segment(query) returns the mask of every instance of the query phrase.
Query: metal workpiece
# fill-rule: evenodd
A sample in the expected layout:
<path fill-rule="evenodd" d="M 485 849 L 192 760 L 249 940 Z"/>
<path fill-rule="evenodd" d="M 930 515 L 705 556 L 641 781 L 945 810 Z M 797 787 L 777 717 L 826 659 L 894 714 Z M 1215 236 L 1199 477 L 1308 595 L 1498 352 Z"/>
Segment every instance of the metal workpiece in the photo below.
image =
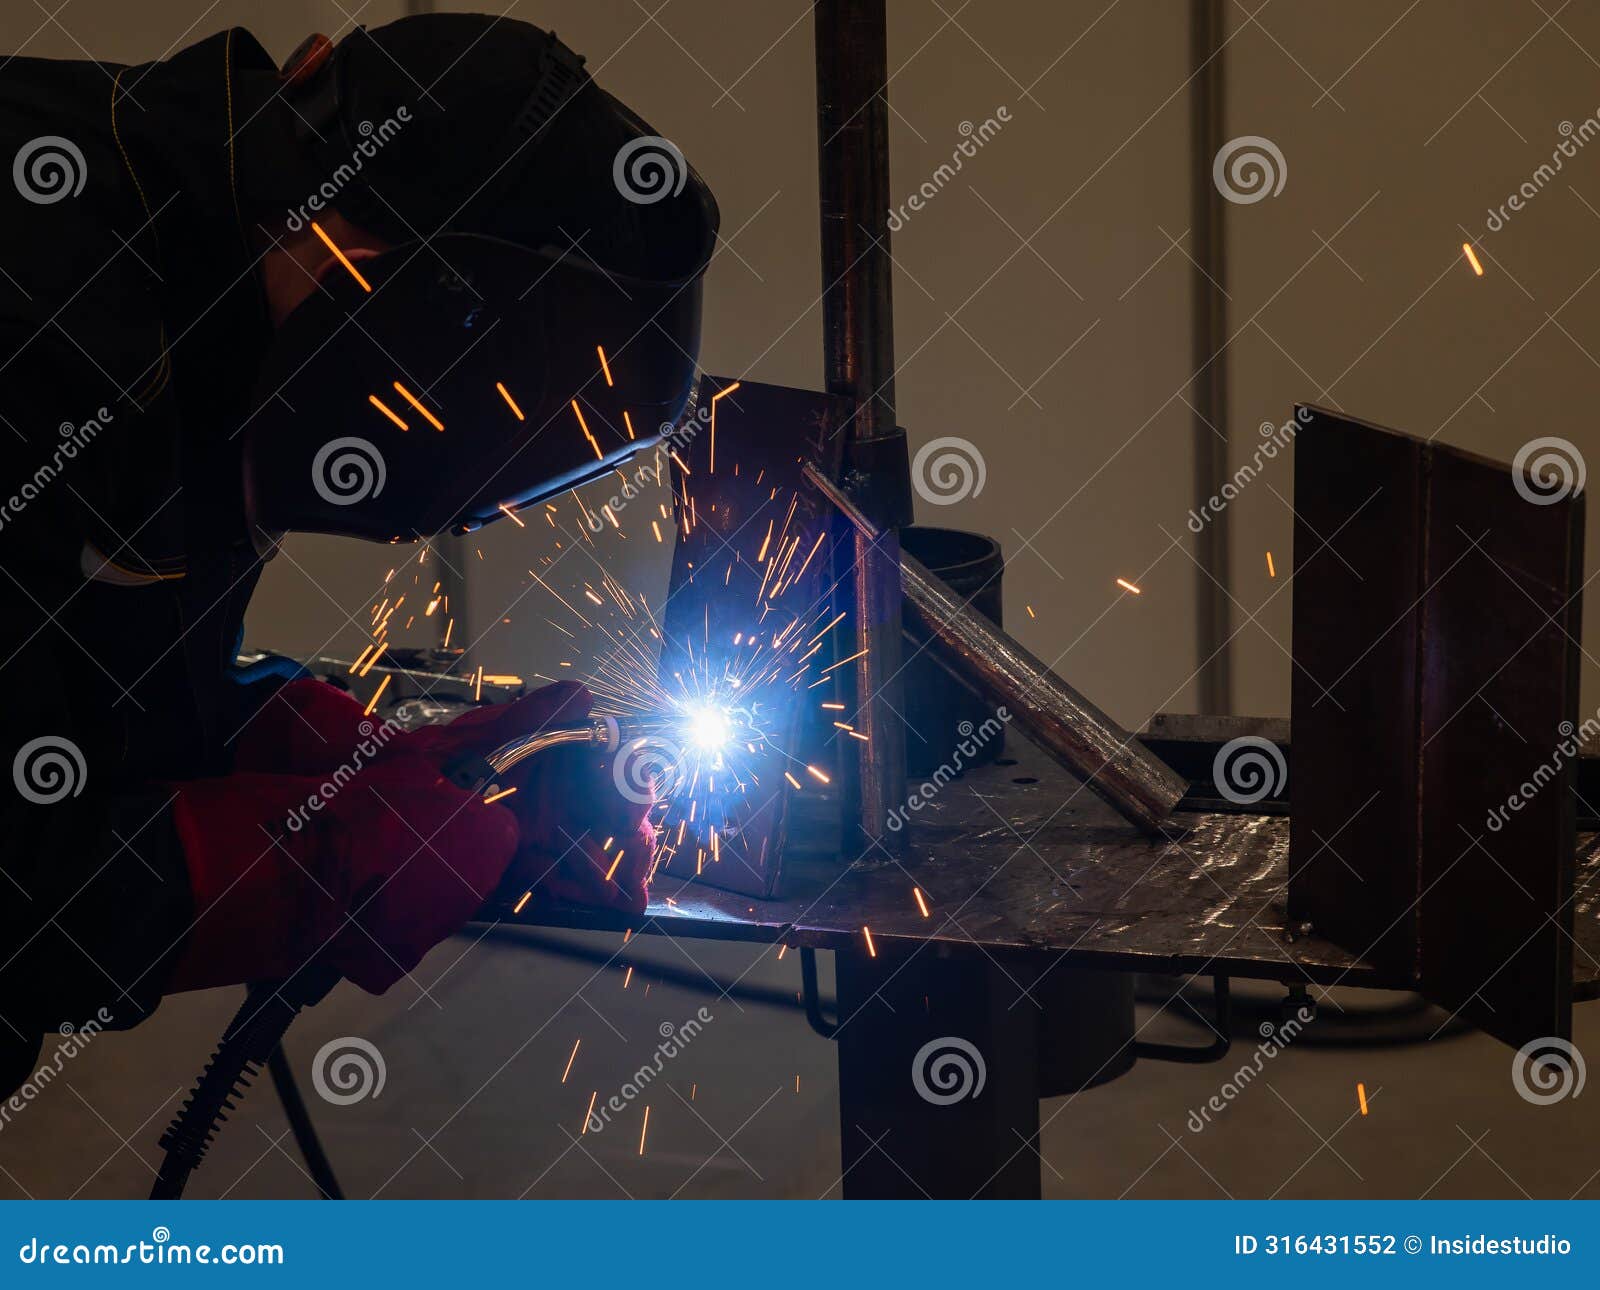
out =
<path fill-rule="evenodd" d="M 856 410 L 844 435 L 858 445 L 896 436 L 891 258 L 888 219 L 890 209 L 886 0 L 816 0 L 814 7 L 824 356 L 827 391 L 855 399 Z M 867 741 L 853 741 L 855 757 L 841 756 L 841 791 L 846 810 L 854 817 L 861 840 L 897 853 L 904 839 L 884 822 L 905 800 L 905 737 L 901 674 L 900 591 L 891 525 L 890 536 L 877 546 L 856 542 L 843 600 L 854 612 L 852 720 Z M 909 474 L 902 452 L 898 465 L 882 467 Z"/>
<path fill-rule="evenodd" d="M 1008 718 L 1136 827 L 1151 836 L 1162 836 L 1170 814 L 1187 791 L 1189 783 L 1149 751 L 1142 743 L 1059 677 L 1027 649 L 977 611 L 913 557 L 901 552 L 899 561 L 908 625 L 933 639 L 942 659 L 967 683 L 1007 709 Z M 877 528 L 844 491 L 810 465 L 805 475 L 852 523 L 863 541 L 878 539 Z"/>

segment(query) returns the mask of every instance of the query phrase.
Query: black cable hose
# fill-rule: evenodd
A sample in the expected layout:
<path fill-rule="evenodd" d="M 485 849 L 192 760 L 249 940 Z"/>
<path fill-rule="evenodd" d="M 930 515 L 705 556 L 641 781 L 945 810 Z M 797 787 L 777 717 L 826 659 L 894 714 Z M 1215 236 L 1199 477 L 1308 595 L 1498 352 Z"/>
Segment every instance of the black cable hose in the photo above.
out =
<path fill-rule="evenodd" d="M 343 1200 L 344 1195 L 296 1082 L 281 1040 L 269 1056 L 268 1069 L 295 1141 L 322 1199 Z"/>
<path fill-rule="evenodd" d="M 166 1153 L 149 1199 L 180 1199 L 192 1171 L 199 1166 L 216 1133 L 277 1046 L 300 1009 L 271 985 L 251 987 L 183 1106 L 158 1143 Z"/>
<path fill-rule="evenodd" d="M 302 1008 L 320 1002 L 340 979 L 338 974 L 312 960 L 286 981 L 253 984 L 186 1101 L 158 1142 L 165 1153 L 150 1199 L 180 1199 L 192 1171 L 199 1166 L 216 1134 L 262 1067 L 268 1065 L 292 1022 Z M 298 1090 L 289 1079 L 289 1087 L 298 1102 Z M 285 1109 L 294 1124 L 294 1112 L 286 1102 Z M 301 1102 L 300 1115 L 310 1126 Z"/>

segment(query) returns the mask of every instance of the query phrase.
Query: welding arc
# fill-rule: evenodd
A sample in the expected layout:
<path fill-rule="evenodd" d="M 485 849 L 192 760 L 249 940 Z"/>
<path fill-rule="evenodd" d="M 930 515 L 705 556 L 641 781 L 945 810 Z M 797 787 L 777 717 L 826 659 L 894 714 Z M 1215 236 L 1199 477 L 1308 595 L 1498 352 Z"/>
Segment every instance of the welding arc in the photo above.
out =
<path fill-rule="evenodd" d="M 1008 706 L 1010 720 L 1144 834 L 1158 838 L 1168 836 L 1170 815 L 1187 791 L 1189 783 L 1007 633 L 1001 630 L 910 554 L 900 552 L 901 578 L 909 625 L 938 645 L 939 658 L 981 694 Z M 847 493 L 812 464 L 806 464 L 803 474 L 871 542 L 883 535 Z"/>

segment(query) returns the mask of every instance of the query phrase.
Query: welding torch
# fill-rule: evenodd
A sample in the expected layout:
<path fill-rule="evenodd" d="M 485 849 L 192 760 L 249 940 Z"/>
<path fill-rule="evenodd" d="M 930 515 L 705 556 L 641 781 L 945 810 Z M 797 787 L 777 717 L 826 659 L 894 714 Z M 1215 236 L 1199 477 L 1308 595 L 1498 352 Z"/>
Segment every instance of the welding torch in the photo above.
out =
<path fill-rule="evenodd" d="M 595 716 L 548 727 L 511 739 L 487 754 L 467 753 L 450 760 L 444 767 L 444 776 L 457 787 L 477 792 L 494 782 L 496 778 L 521 762 L 550 748 L 573 745 L 594 747 L 607 752 L 616 751 L 626 742 L 645 737 L 649 727 L 638 718 L 621 719 L 608 716 Z"/>

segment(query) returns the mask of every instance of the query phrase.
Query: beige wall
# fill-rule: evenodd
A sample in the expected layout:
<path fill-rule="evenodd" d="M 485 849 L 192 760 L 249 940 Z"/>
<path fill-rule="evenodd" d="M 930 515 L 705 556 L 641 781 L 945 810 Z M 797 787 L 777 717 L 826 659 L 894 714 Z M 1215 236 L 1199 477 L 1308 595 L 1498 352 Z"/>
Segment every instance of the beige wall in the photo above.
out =
<path fill-rule="evenodd" d="M 1195 704 L 1195 575 L 1185 518 L 1193 497 L 1190 397 L 1187 7 L 1167 0 L 1048 4 L 1003 0 L 968 7 L 890 0 L 894 191 L 907 197 L 955 148 L 961 121 L 981 122 L 1005 105 L 1012 120 L 894 239 L 899 405 L 914 448 L 936 436 L 961 435 L 979 445 L 988 471 L 984 493 L 951 507 L 921 506 L 920 518 L 996 534 L 1008 550 L 1006 614 L 1018 636 L 1126 722 Z M 1554 148 L 1560 121 L 1581 122 L 1600 106 L 1600 11 L 1571 5 L 1550 25 L 1533 6 L 1427 0 L 1409 10 L 1377 0 L 1315 5 L 1277 2 L 1252 19 L 1230 6 L 1228 134 L 1265 134 L 1283 150 L 1290 178 L 1280 197 L 1229 209 L 1233 455 L 1243 461 L 1263 420 L 1282 421 L 1295 399 L 1309 399 L 1506 458 L 1536 433 L 1594 445 L 1581 408 L 1600 367 L 1590 249 L 1600 225 L 1600 145 L 1580 154 L 1522 215 L 1487 240 L 1488 274 L 1474 278 L 1459 245 Z M 653 22 L 631 1 L 520 3 L 512 14 L 555 27 L 608 86 L 683 147 L 717 192 L 730 242 L 709 275 L 704 362 L 709 370 L 804 386 L 821 383 L 811 25 L 805 1 L 676 0 Z M 240 21 L 281 55 L 315 26 L 337 36 L 346 18 L 329 3 L 145 3 L 75 0 L 59 16 L 71 37 L 24 5 L 0 15 L 0 42 L 32 54 L 140 59 Z M 1233 504 L 1237 709 L 1287 712 L 1292 463 L 1281 458 Z M 249 622 L 254 640 L 300 651 L 353 642 L 394 552 L 330 539 L 296 538 L 268 573 Z M 500 524 L 462 552 L 472 579 L 472 638 L 490 668 L 549 673 L 563 653 L 523 572 L 550 551 L 551 532 Z M 665 551 L 631 544 L 616 571 L 655 597 L 665 585 Z M 557 566 L 573 583 L 596 576 L 586 554 Z M 403 8 L 374 2 L 359 17 L 379 23 Z M 1586 664 L 1587 703 L 1600 700 L 1600 669 Z M 1144 595 L 1121 594 L 1116 577 L 1136 579 Z"/>

